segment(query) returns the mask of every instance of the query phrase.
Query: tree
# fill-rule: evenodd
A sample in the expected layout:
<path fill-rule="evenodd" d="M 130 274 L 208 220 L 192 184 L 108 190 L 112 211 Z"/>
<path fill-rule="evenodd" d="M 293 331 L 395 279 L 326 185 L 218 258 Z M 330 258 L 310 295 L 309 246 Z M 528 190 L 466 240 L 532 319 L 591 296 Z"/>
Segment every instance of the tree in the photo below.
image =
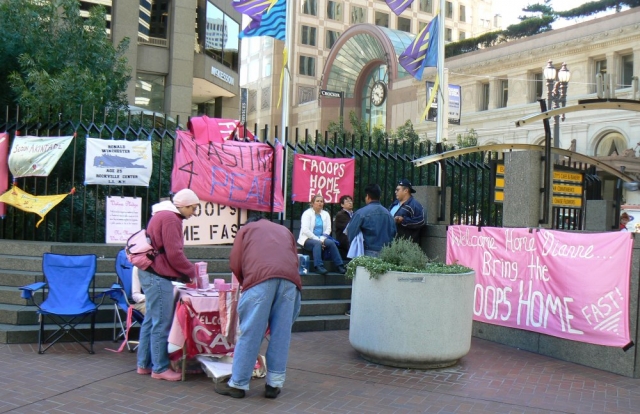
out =
<path fill-rule="evenodd" d="M 123 39 L 115 48 L 107 36 L 105 9 L 101 6 L 92 7 L 89 17 L 85 20 L 80 14 L 80 2 L 76 0 L 7 0 L 0 3 L 0 83 L 11 87 L 0 90 L 0 105 L 21 105 L 23 113 L 28 112 L 31 118 L 41 117 L 45 118 L 52 113 L 66 116 L 77 113 L 82 105 L 88 113 L 92 107 L 98 110 L 123 108 L 127 103 L 125 92 L 131 71 L 123 54 L 128 47 L 129 39 Z"/>

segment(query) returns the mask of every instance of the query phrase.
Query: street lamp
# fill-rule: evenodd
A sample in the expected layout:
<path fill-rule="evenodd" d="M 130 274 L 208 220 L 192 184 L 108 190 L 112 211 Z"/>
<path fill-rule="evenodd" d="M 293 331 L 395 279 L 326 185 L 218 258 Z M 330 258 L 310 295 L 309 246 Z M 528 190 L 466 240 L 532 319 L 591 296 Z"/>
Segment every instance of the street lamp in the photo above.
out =
<path fill-rule="evenodd" d="M 557 109 L 566 105 L 566 98 L 568 86 L 571 75 L 570 71 L 566 68 L 566 63 L 562 63 L 561 69 L 557 72 L 550 59 L 543 72 L 543 75 L 547 83 L 547 98 L 548 110 Z M 554 115 L 553 147 L 559 148 L 559 127 L 560 115 Z M 562 114 L 562 120 L 564 121 L 566 115 Z"/>

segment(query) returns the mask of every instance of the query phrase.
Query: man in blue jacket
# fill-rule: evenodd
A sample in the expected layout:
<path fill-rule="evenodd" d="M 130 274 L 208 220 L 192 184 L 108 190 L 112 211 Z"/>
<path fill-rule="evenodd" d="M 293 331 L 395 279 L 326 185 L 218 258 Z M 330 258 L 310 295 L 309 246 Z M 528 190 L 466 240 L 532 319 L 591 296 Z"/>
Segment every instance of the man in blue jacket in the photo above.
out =
<path fill-rule="evenodd" d="M 396 237 L 404 237 L 409 239 L 420 245 L 420 232 L 425 223 L 424 211 L 422 205 L 412 196 L 416 191 L 412 186 L 411 182 L 407 179 L 403 179 L 399 181 L 395 191 L 396 198 L 390 207 L 389 210 L 396 224 L 397 232 Z"/>
<path fill-rule="evenodd" d="M 385 244 L 391 242 L 396 232 L 395 224 L 388 210 L 380 204 L 381 188 L 376 184 L 370 184 L 365 187 L 365 198 L 366 206 L 356 211 L 350 221 L 346 229 L 350 245 L 358 234 L 362 233 L 364 248 L 364 255 L 369 256 L 377 257 L 380 251 Z"/>

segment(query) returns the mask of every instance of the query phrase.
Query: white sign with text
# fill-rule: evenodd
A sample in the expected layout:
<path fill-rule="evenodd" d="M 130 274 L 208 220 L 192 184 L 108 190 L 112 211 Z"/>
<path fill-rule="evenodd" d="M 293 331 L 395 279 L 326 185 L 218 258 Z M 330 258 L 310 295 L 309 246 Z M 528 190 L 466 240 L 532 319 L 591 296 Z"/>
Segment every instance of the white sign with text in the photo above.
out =
<path fill-rule="evenodd" d="M 130 236 L 141 228 L 141 212 L 142 198 L 138 197 L 107 197 L 106 202 L 106 243 L 111 244 L 125 244 Z"/>
<path fill-rule="evenodd" d="M 191 218 L 183 221 L 183 230 L 185 245 L 203 245 L 226 244 L 232 244 L 241 225 L 247 221 L 247 210 L 243 210 L 236 208 L 210 202 L 201 202 Z"/>

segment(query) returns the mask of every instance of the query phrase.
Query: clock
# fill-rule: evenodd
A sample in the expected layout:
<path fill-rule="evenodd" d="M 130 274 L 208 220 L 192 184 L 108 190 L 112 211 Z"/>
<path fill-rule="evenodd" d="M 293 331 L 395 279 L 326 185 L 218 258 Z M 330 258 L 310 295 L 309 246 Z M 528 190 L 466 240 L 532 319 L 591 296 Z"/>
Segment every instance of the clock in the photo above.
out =
<path fill-rule="evenodd" d="M 383 104 L 386 98 L 387 89 L 385 83 L 381 81 L 376 81 L 373 85 L 371 91 L 371 103 L 375 106 L 379 106 Z"/>

